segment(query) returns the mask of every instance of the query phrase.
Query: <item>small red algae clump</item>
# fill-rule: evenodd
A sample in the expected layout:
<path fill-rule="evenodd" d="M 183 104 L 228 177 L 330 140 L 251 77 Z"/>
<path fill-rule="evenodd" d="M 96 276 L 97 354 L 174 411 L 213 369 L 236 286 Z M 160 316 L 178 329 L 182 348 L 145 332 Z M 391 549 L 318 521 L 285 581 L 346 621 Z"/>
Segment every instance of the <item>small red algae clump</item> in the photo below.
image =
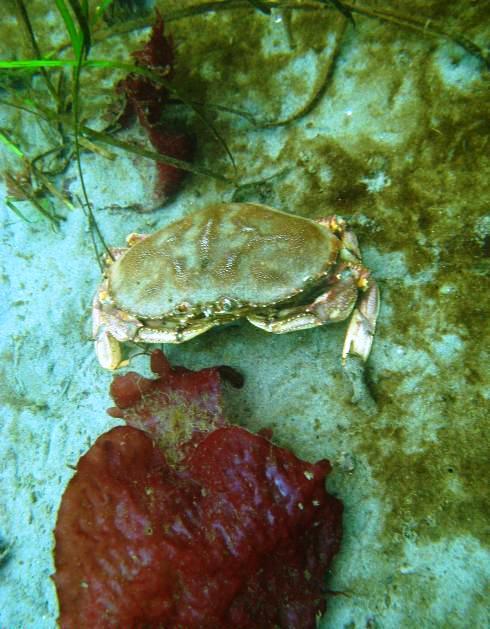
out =
<path fill-rule="evenodd" d="M 130 73 L 118 86 L 118 90 L 126 96 L 126 107 L 120 119 L 121 125 L 128 126 L 130 121 L 136 114 L 141 125 L 145 130 L 154 149 L 159 153 L 179 160 L 190 161 L 194 153 L 194 141 L 189 134 L 162 121 L 162 113 L 165 109 L 169 99 L 169 93 L 166 86 L 140 74 Z M 168 85 L 172 78 L 174 58 L 172 38 L 164 36 L 164 26 L 162 18 L 158 12 L 149 40 L 142 49 L 133 53 L 136 64 L 142 68 L 153 71 L 157 75 Z M 181 169 L 167 164 L 157 163 L 158 174 L 154 192 L 155 199 L 163 203 L 177 191 L 186 173 Z"/>
<path fill-rule="evenodd" d="M 154 381 L 131 373 L 114 379 L 112 391 L 117 407 L 109 412 L 126 420 L 131 426 L 117 427 L 102 435 L 81 459 L 63 497 L 56 526 L 55 581 L 60 605 L 60 627 L 70 629 L 123 627 L 127 629 L 158 628 L 272 629 L 276 627 L 292 629 L 315 628 L 317 616 L 325 611 L 324 576 L 340 544 L 342 503 L 327 493 L 323 482 L 331 467 L 325 459 L 313 464 L 301 460 L 288 450 L 275 445 L 266 437 L 229 424 L 222 414 L 219 367 L 195 372 L 171 367 L 158 349 L 152 356 L 152 366 L 159 376 Z M 177 427 L 178 420 L 189 424 L 187 430 Z"/>

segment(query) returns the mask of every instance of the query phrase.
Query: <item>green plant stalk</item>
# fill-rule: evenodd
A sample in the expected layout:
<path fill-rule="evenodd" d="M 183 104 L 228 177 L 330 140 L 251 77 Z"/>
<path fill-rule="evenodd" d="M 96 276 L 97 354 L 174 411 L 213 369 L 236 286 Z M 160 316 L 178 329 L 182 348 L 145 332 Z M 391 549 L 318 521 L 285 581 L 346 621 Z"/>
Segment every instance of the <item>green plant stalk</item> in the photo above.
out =
<path fill-rule="evenodd" d="M 69 10 L 64 0 L 54 0 L 67 29 L 75 56 L 77 59 L 81 56 L 83 44 L 81 32 L 77 30 L 77 29 Z"/>
<path fill-rule="evenodd" d="M 12 186 L 16 188 L 36 209 L 38 212 L 51 222 L 52 226 L 57 229 L 59 225 L 60 221 L 64 220 L 64 217 L 53 212 L 49 212 L 40 201 L 35 198 L 26 187 L 21 184 L 18 180 L 14 179 L 11 175 L 7 174 L 6 177 L 7 181 L 10 181 Z M 19 211 L 15 212 L 23 218 Z"/>
<path fill-rule="evenodd" d="M 15 214 L 22 220 L 28 223 L 34 223 L 35 221 L 30 220 L 22 214 L 22 213 L 16 206 L 13 200 L 9 198 L 8 197 L 5 201 L 6 206 Z"/>
<path fill-rule="evenodd" d="M 217 140 L 224 150 L 230 160 L 236 175 L 237 171 L 235 160 L 228 146 L 212 122 L 207 118 L 196 104 L 191 101 L 186 99 L 167 81 L 156 72 L 131 64 L 116 61 L 100 60 L 86 60 L 82 62 L 79 72 L 83 69 L 92 67 L 97 68 L 106 68 L 123 70 L 128 73 L 137 74 L 148 78 L 154 82 L 162 85 L 186 105 L 193 109 L 196 114 L 211 130 Z M 77 60 L 70 59 L 62 60 L 49 60 L 39 59 L 37 60 L 5 61 L 0 61 L 0 68 L 4 67 L 9 69 L 22 68 L 65 67 L 71 67 L 76 68 L 78 64 Z"/>
<path fill-rule="evenodd" d="M 160 163 L 166 164 L 185 171 L 198 175 L 204 175 L 223 182 L 235 184 L 235 180 L 220 174 L 214 172 L 206 168 L 197 168 L 187 162 L 165 155 L 122 141 L 102 132 L 97 131 L 82 125 L 81 130 L 82 134 L 86 135 L 92 139 L 97 140 L 104 143 L 127 151 Z"/>
<path fill-rule="evenodd" d="M 1 131 L 0 132 L 0 142 L 6 146 L 9 150 L 17 156 L 21 158 L 25 158 L 25 156 L 21 149 L 15 144 Z"/>
<path fill-rule="evenodd" d="M 206 176 L 227 183 L 237 184 L 235 180 L 219 174 L 209 169 L 196 167 L 190 163 L 167 156 L 114 138 L 108 134 L 94 130 L 87 126 L 83 126 L 79 129 L 82 135 L 108 145 L 116 147 L 160 163 L 164 163 L 197 175 Z M 0 99 L 0 103 L 21 109 L 33 115 L 37 115 L 47 121 L 66 121 L 66 117 L 58 114 L 27 99 L 24 101 L 29 107 L 17 103 L 13 103 L 6 101 Z"/>
<path fill-rule="evenodd" d="M 41 51 L 38 44 L 25 4 L 23 0 L 16 0 L 17 9 L 20 19 L 21 19 L 28 37 L 32 50 L 37 57 L 41 57 Z M 45 68 L 42 68 L 41 71 L 48 90 L 53 98 L 57 101 L 57 93 Z"/>
<path fill-rule="evenodd" d="M 46 189 L 71 210 L 75 207 L 64 197 L 41 171 L 37 169 L 34 163 L 30 161 L 26 154 L 0 130 L 0 142 L 6 146 L 9 150 L 23 161 L 29 171 L 30 169 L 34 174 L 42 183 Z M 10 176 L 15 185 L 43 215 L 56 223 L 63 218 L 55 214 L 51 214 L 45 211 L 43 206 L 29 193 L 30 192 Z M 17 209 L 18 215 L 24 218 Z"/>

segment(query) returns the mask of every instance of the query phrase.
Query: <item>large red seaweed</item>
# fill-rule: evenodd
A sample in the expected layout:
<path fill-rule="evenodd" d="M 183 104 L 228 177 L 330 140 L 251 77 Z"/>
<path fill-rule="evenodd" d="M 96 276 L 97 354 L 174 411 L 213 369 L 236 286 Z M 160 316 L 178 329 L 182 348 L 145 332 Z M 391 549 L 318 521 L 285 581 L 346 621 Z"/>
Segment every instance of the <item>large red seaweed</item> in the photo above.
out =
<path fill-rule="evenodd" d="M 290 450 L 276 446 L 266 437 L 229 424 L 223 416 L 219 368 L 213 368 L 195 372 L 171 367 L 158 349 L 152 356 L 152 366 L 159 376 L 152 380 L 133 373 L 116 377 L 111 388 L 117 407 L 109 412 L 126 420 L 131 426 L 117 427 L 102 435 L 81 459 L 63 497 L 56 526 L 55 579 L 60 606 L 60 626 L 65 629 L 124 627 L 128 629 L 157 628 L 282 628 L 299 629 L 315 627 L 317 615 L 325 612 L 324 576 L 340 544 L 342 503 L 325 491 L 325 478 L 331 467 L 325 459 L 313 464 L 298 459 Z M 183 429 L 177 427 L 177 420 L 190 425 Z"/>

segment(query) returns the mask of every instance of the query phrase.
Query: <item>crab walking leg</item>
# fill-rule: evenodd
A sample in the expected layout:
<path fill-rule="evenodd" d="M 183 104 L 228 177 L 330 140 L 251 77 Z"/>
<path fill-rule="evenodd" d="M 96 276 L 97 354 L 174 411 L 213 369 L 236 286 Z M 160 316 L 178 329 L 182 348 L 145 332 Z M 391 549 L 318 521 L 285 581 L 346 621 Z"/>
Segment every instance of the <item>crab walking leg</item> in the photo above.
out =
<path fill-rule="evenodd" d="M 304 308 L 299 307 L 292 310 L 286 315 L 279 319 L 273 320 L 268 320 L 266 316 L 262 317 L 258 315 L 249 315 L 245 318 L 253 325 L 270 333 L 277 334 L 281 334 L 289 332 L 307 329 L 322 325 L 326 322 L 320 320 L 313 314 L 305 312 Z"/>
<path fill-rule="evenodd" d="M 365 362 L 369 355 L 373 340 L 379 309 L 380 298 L 379 289 L 375 281 L 370 278 L 368 288 L 360 297 L 351 317 L 346 334 L 342 354 L 342 362 L 345 367 L 347 356 L 357 355 Z"/>
<path fill-rule="evenodd" d="M 277 318 L 273 320 L 255 315 L 248 315 L 247 319 L 253 324 L 269 332 L 278 334 L 315 327 L 347 319 L 355 306 L 359 293 L 358 282 L 359 274 L 365 270 L 343 265 L 336 276 L 338 278 L 331 288 L 314 300 L 311 304 L 283 310 L 277 313 Z"/>
<path fill-rule="evenodd" d="M 332 215 L 314 220 L 325 227 L 342 242 L 341 253 L 341 258 L 346 262 L 360 263 L 361 259 L 361 254 L 357 237 L 354 232 L 347 228 L 346 222 L 343 219 L 336 215 Z"/>
<path fill-rule="evenodd" d="M 156 329 L 148 327 L 143 327 L 138 330 L 137 338 L 135 340 L 147 343 L 163 343 L 178 344 L 189 340 L 205 332 L 216 325 L 211 322 L 205 322 L 198 325 L 184 327 L 173 329 Z"/>

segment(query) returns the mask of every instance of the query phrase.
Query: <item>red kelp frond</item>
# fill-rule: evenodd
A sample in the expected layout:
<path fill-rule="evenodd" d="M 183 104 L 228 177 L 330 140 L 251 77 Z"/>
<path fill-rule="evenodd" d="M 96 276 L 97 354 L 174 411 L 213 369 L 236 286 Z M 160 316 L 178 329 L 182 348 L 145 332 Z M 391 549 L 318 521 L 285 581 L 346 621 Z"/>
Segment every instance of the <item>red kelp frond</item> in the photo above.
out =
<path fill-rule="evenodd" d="M 146 131 L 153 147 L 157 152 L 179 160 L 190 161 L 194 153 L 194 140 L 189 134 L 164 122 L 162 118 L 169 96 L 168 88 L 160 82 L 133 72 L 118 84 L 118 90 L 126 95 L 126 108 L 119 121 L 126 127 L 135 113 L 141 125 Z M 172 79 L 174 56 L 172 39 L 164 34 L 164 25 L 161 15 L 157 12 L 150 38 L 142 49 L 132 53 L 137 65 L 150 70 L 166 82 Z M 157 163 L 158 178 L 154 193 L 162 203 L 177 190 L 185 174 L 183 170 L 161 163 Z"/>
<path fill-rule="evenodd" d="M 132 73 L 119 83 L 118 89 L 126 94 L 127 102 L 127 110 L 124 117 L 131 111 L 137 114 L 141 125 L 148 131 L 152 126 L 160 123 L 163 110 L 167 102 L 169 94 L 165 86 L 160 83 L 139 74 Z M 164 35 L 164 29 L 163 20 L 158 12 L 149 40 L 142 49 L 132 53 L 137 65 L 152 71 L 158 76 L 168 81 L 171 77 L 174 58 L 172 40 Z"/>
<path fill-rule="evenodd" d="M 135 59 L 139 65 L 152 69 L 169 69 L 166 73 L 169 79 L 174 60 L 173 43 L 171 36 L 165 36 L 164 31 L 164 24 L 160 13 L 156 10 L 156 17 L 149 40 L 142 49 L 133 53 Z"/>
<path fill-rule="evenodd" d="M 101 436 L 81 459 L 64 495 L 56 524 L 55 580 L 60 604 L 60 624 L 63 629 L 148 628 L 233 629 L 314 629 L 317 615 L 325 610 L 323 578 L 340 544 L 342 503 L 325 491 L 325 479 L 331 468 L 325 459 L 313 464 L 298 459 L 290 450 L 276 446 L 265 435 L 255 435 L 242 428 L 228 425 L 222 415 L 217 368 L 194 372 L 170 366 L 161 352 L 153 355 L 152 366 L 160 377 L 152 381 L 133 373 L 116 379 L 112 389 L 120 414 L 132 422 L 140 420 L 143 431 L 132 427 L 118 427 Z M 158 422 L 166 422 L 174 394 L 181 400 L 181 421 L 186 422 L 188 410 L 196 404 L 212 423 L 197 437 L 191 429 L 190 443 L 167 443 L 162 450 L 150 436 L 159 434 Z M 184 452 L 177 467 L 169 463 L 170 447 Z"/>

